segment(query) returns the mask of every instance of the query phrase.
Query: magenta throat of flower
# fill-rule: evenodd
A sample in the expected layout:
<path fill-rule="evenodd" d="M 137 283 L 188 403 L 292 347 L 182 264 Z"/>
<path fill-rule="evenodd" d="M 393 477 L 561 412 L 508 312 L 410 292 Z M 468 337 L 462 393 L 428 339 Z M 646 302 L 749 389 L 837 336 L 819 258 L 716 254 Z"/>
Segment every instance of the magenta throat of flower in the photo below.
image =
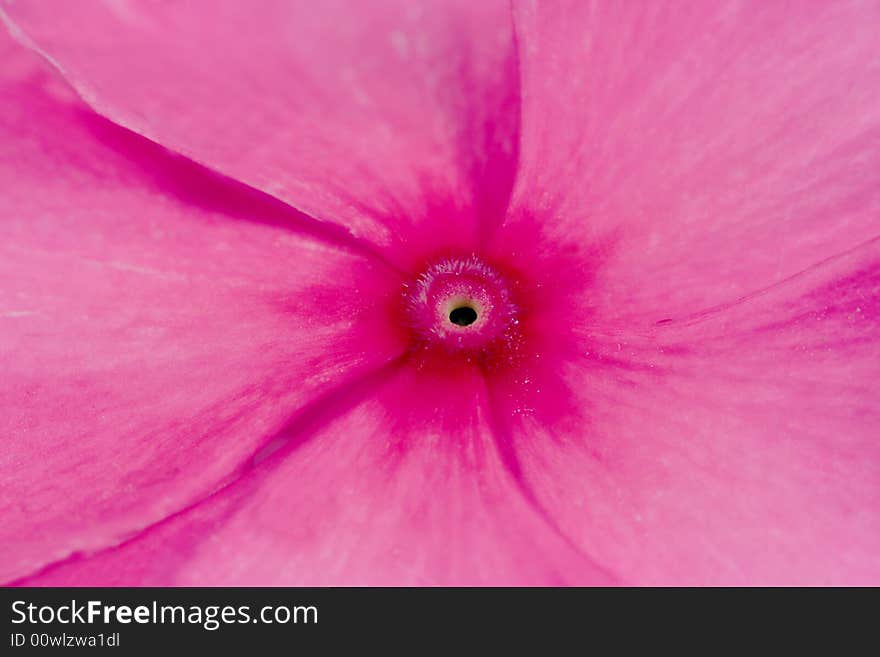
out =
<path fill-rule="evenodd" d="M 463 257 L 450 257 L 436 260 L 426 266 L 417 278 L 405 284 L 403 293 L 406 321 L 412 332 L 414 343 L 418 348 L 439 351 L 448 354 L 457 353 L 488 356 L 503 350 L 510 345 L 518 323 L 517 307 L 512 296 L 509 281 L 497 270 L 475 255 Z"/>

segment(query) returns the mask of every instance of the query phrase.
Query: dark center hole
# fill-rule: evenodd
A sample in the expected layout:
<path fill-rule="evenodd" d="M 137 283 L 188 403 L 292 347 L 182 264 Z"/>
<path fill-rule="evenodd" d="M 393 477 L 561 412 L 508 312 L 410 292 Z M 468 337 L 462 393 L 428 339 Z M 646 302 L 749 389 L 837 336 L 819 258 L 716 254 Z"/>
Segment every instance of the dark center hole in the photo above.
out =
<path fill-rule="evenodd" d="M 454 324 L 461 326 L 468 326 L 474 323 L 478 317 L 477 313 L 471 306 L 461 306 L 452 310 L 449 315 L 449 320 Z"/>

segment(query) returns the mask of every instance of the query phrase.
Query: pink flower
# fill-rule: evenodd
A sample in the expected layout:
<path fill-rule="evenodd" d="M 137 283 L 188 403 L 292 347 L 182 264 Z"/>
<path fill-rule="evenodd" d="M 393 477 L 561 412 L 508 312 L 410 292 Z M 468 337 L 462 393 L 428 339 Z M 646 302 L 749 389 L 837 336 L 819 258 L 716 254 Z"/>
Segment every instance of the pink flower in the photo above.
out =
<path fill-rule="evenodd" d="M 880 584 L 880 47 L 877 2 L 817 2 L 796 9 L 779 2 L 613 3 L 513 3 L 483 1 L 82 3 L 0 0 L 11 35 L 0 44 L 0 507 L 0 579 L 25 584 Z"/>

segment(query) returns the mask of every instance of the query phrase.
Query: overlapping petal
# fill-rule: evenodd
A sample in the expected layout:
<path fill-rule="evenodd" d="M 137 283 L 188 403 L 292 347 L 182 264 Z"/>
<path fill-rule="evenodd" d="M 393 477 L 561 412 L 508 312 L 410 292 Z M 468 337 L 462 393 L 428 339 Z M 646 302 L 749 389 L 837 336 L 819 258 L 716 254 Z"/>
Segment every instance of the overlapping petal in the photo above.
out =
<path fill-rule="evenodd" d="M 15 32 L 47 54 L 92 106 L 108 117 L 202 163 L 278 197 L 318 219 L 342 223 L 355 234 L 384 245 L 431 236 L 433 246 L 473 246 L 481 231 L 481 216 L 494 217 L 507 200 L 516 160 L 517 82 L 509 7 L 503 0 L 410 2 L 393 0 L 375 2 L 262 0 L 246 3 L 208 0 L 184 3 L 46 3 L 19 1 L 1 3 Z M 406 253 L 391 248 L 388 256 L 403 259 Z"/>
<path fill-rule="evenodd" d="M 771 584 L 856 585 L 880 582 L 880 515 L 880 447 L 877 431 L 880 421 L 880 242 L 875 240 L 736 304 L 641 332 L 603 333 L 583 329 L 583 355 L 561 368 L 536 376 L 536 386 L 556 386 L 556 408 L 536 405 L 539 413 L 518 417 L 499 395 L 500 405 L 513 419 L 507 428 L 529 491 L 582 549 L 626 582 L 641 584 Z M 560 399 L 567 413 L 560 421 Z"/>
<path fill-rule="evenodd" d="M 4 41 L 0 121 L 0 433 L 3 442 L 0 457 L 0 579 L 19 577 L 61 558 L 111 545 L 208 494 L 245 465 L 255 451 L 313 399 L 396 358 L 403 344 L 375 316 L 400 285 L 397 275 L 375 260 L 311 232 L 313 223 L 280 204 L 209 173 L 94 115 L 30 52 Z"/>
<path fill-rule="evenodd" d="M 680 3 L 669 5 L 594 3 L 515 4 L 523 94 L 521 161 L 510 213 L 493 241 L 500 258 L 521 259 L 546 290 L 531 363 L 496 383 L 493 397 L 527 487 L 568 536 L 600 563 L 630 583 L 862 583 L 880 580 L 875 555 L 880 544 L 878 445 L 880 336 L 877 308 L 880 219 L 880 49 L 874 34 L 876 3 L 818 3 L 803 13 L 775 3 Z"/>
<path fill-rule="evenodd" d="M 622 3 L 576 2 L 514 3 L 522 75 L 521 164 L 508 224 L 529 220 L 558 243 L 582 247 L 598 278 L 584 293 L 605 323 L 630 324 L 668 319 L 732 300 L 778 281 L 880 234 L 880 41 L 875 37 L 880 8 L 876 2 L 811 2 L 797 10 L 782 2 L 730 2 Z"/>
<path fill-rule="evenodd" d="M 496 447 L 484 382 L 476 371 L 439 376 L 405 367 L 388 371 L 339 397 L 327 408 L 303 419 L 255 470 L 207 502 L 165 522 L 122 547 L 88 559 L 74 559 L 23 583 L 77 585 L 100 580 L 120 584 L 326 584 L 375 585 L 512 584 L 608 584 L 615 580 L 569 544 L 524 497 Z"/>

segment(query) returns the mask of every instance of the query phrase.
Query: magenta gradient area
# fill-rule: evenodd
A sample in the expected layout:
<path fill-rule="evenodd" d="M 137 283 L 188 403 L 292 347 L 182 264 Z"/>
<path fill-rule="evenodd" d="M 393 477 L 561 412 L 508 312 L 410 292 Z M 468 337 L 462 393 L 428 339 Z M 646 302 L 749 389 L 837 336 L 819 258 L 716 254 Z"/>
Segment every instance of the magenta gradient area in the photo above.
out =
<path fill-rule="evenodd" d="M 880 12 L 876 0 L 792 3 L 759 1 L 629 2 L 467 0 L 99 2 L 0 1 L 0 501 L 0 582 L 35 585 L 251 585 L 880 584 Z"/>

